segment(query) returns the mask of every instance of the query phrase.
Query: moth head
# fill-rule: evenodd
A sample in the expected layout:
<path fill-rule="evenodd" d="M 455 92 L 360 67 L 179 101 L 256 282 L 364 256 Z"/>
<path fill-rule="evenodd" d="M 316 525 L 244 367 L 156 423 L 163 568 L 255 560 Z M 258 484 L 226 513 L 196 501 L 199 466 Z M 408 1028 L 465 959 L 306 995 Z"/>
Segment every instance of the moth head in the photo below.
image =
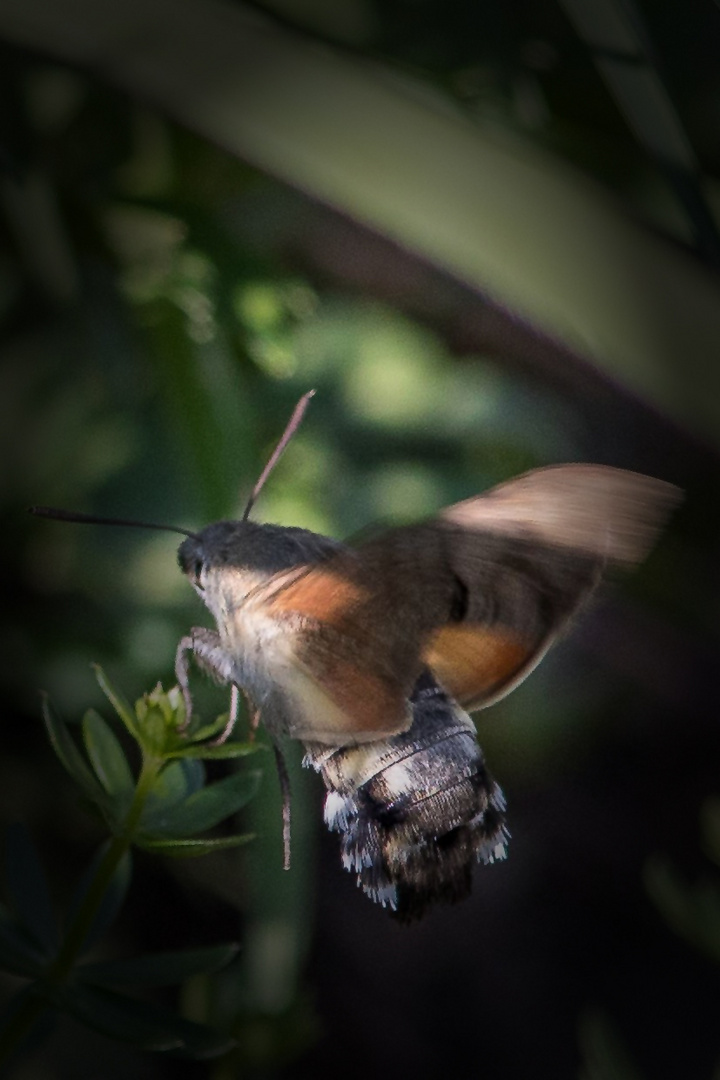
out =
<path fill-rule="evenodd" d="M 195 590 L 202 595 L 205 588 L 206 557 L 201 534 L 194 537 L 188 537 L 180 546 L 177 554 L 179 567 L 187 577 Z"/>
<path fill-rule="evenodd" d="M 235 578 L 251 576 L 256 582 L 275 573 L 317 561 L 333 553 L 339 547 L 334 542 L 303 529 L 243 520 L 217 522 L 186 538 L 178 549 L 178 561 L 180 568 L 200 596 L 206 599 L 208 589 L 220 585 L 231 576 Z"/>
<path fill-rule="evenodd" d="M 186 538 L 178 549 L 178 562 L 181 569 L 197 592 L 202 596 L 212 581 L 222 577 L 225 571 L 243 571 L 247 570 L 273 572 L 275 560 L 268 549 L 272 547 L 273 532 L 278 528 L 247 521 L 219 521 Z"/>

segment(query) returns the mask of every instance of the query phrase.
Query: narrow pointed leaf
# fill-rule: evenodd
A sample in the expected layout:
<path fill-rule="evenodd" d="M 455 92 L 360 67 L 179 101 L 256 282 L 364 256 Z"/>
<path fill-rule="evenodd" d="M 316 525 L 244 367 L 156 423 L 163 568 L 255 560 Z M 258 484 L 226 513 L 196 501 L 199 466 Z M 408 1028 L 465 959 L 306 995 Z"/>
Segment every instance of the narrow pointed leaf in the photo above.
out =
<path fill-rule="evenodd" d="M 131 852 L 127 851 L 119 862 L 88 929 L 81 948 L 83 952 L 88 950 L 95 942 L 102 938 L 115 919 L 124 902 L 132 876 L 132 859 Z M 66 921 L 67 925 L 71 925 L 97 873 L 99 867 L 111 842 L 109 839 L 101 846 L 87 869 L 83 874 L 69 908 Z"/>
<path fill-rule="evenodd" d="M 65 768 L 81 788 L 86 796 L 93 801 L 101 803 L 106 800 L 103 789 L 80 752 L 66 724 L 53 711 L 47 696 L 43 695 L 42 709 L 46 728 L 52 745 L 58 757 Z"/>
<path fill-rule="evenodd" d="M 192 976 L 215 972 L 230 963 L 237 955 L 240 946 L 233 943 L 198 949 L 157 953 L 130 959 L 111 962 L 99 962 L 82 966 L 77 971 L 78 976 L 85 982 L 104 985 L 125 984 L 139 986 L 163 986 L 174 985 Z"/>
<path fill-rule="evenodd" d="M 76 1018 L 95 1030 L 118 1040 L 134 1044 L 144 1049 L 164 1052 L 200 1059 L 218 1056 L 232 1047 L 234 1041 L 210 1028 L 191 1022 L 151 1002 L 137 1000 L 104 988 L 77 983 L 67 988 L 63 996 L 63 1004 Z"/>
<path fill-rule="evenodd" d="M 130 706 L 112 686 L 100 665 L 94 664 L 92 666 L 101 689 L 112 705 L 128 731 L 134 739 L 138 740 L 137 725 L 135 715 Z"/>
<path fill-rule="evenodd" d="M 49 1034 L 56 1015 L 49 1002 L 44 1004 L 22 1038 L 16 1043 L 18 1024 L 22 1024 L 23 1013 L 28 1006 L 37 1004 L 32 1000 L 39 996 L 37 982 L 22 987 L 5 1002 L 0 1012 L 0 1045 L 5 1053 L 7 1049 L 6 1039 L 12 1040 L 14 1049 L 8 1057 L 3 1056 L 4 1075 L 11 1076 L 11 1069 L 32 1046 L 43 1042 Z"/>
<path fill-rule="evenodd" d="M 140 847 L 148 852 L 176 858 L 196 857 L 245 844 L 255 838 L 253 833 L 206 840 L 180 839 L 157 840 L 150 838 L 143 838 L 135 843 Z"/>
<path fill-rule="evenodd" d="M 720 799 L 712 798 L 707 800 L 703 807 L 701 823 L 702 823 L 703 837 L 708 854 L 716 863 L 720 863 Z"/>
<path fill-rule="evenodd" d="M 129 806 L 134 790 L 134 779 L 127 760 L 118 740 L 108 725 L 98 713 L 91 709 L 84 715 L 82 729 L 86 750 L 96 774 L 106 792 L 118 805 L 119 810 Z"/>
<path fill-rule="evenodd" d="M 145 803 L 141 819 L 141 828 L 147 832 L 152 832 L 156 825 L 162 823 L 170 810 L 202 788 L 205 777 L 205 771 L 201 762 L 191 757 L 173 761 L 159 773 Z"/>
<path fill-rule="evenodd" d="M 0 904 L 0 968 L 17 975 L 31 977 L 37 975 L 45 963 L 45 958 L 40 950 L 29 940 L 25 931 L 18 925 L 4 906 Z"/>
<path fill-rule="evenodd" d="M 587 1010 L 580 1020 L 578 1035 L 584 1066 L 580 1075 L 591 1080 L 643 1080 L 642 1075 L 631 1060 L 622 1038 L 611 1020 L 601 1012 L 594 1010 Z"/>
<path fill-rule="evenodd" d="M 7 889 L 19 924 L 26 928 L 31 937 L 47 955 L 52 955 L 58 944 L 58 928 L 46 879 L 34 847 L 25 828 L 19 824 L 8 828 L 6 846 L 6 877 Z"/>
<path fill-rule="evenodd" d="M 262 773 L 258 770 L 247 770 L 234 773 L 224 779 L 204 787 L 173 808 L 169 808 L 166 814 L 155 826 L 155 832 L 177 836 L 190 836 L 208 830 L 243 807 L 251 799 L 258 789 Z"/>
<path fill-rule="evenodd" d="M 241 743 L 229 742 L 220 745 L 202 744 L 190 744 L 176 750 L 169 751 L 167 755 L 170 758 L 178 758 L 193 757 L 205 760 L 219 760 L 243 757 L 267 748 L 262 744 L 251 742 Z"/>
<path fill-rule="evenodd" d="M 187 739 L 188 742 L 195 743 L 211 739 L 216 735 L 223 731 L 227 724 L 229 719 L 229 714 L 225 713 L 218 716 L 214 722 L 202 725 L 196 729 L 191 731 Z"/>
<path fill-rule="evenodd" d="M 655 857 L 646 862 L 644 877 L 646 889 L 668 924 L 674 931 L 718 961 L 720 957 L 720 892 L 713 881 L 703 880 L 693 883 L 687 883 L 666 859 Z"/>

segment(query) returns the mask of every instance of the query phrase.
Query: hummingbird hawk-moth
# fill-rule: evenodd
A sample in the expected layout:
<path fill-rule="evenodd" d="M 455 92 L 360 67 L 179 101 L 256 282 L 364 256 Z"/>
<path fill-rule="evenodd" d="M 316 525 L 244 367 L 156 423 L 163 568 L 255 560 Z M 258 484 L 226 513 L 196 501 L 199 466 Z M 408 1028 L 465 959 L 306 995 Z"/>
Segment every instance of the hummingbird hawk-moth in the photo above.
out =
<path fill-rule="evenodd" d="M 233 688 L 230 721 L 235 721 L 241 691 L 276 743 L 286 737 L 302 740 L 306 763 L 321 775 L 326 789 L 324 816 L 329 829 L 340 833 L 342 863 L 372 899 L 404 921 L 420 916 L 435 903 L 458 901 L 470 893 L 474 863 L 505 858 L 508 837 L 503 793 L 486 768 L 469 713 L 498 701 L 530 674 L 612 564 L 631 566 L 643 560 L 680 493 L 672 484 L 633 472 L 592 464 L 569 464 L 537 469 L 445 509 L 433 519 L 386 530 L 352 547 L 304 529 L 252 522 L 248 514 L 260 488 L 298 424 L 311 394 L 301 399 L 240 520 L 214 523 L 197 533 L 162 525 L 186 535 L 178 551 L 179 565 L 215 619 L 216 629 L 194 628 L 179 643 L 175 671 L 190 715 L 189 656 L 216 680 Z M 88 522 L 99 519 L 36 507 L 37 512 Z"/>

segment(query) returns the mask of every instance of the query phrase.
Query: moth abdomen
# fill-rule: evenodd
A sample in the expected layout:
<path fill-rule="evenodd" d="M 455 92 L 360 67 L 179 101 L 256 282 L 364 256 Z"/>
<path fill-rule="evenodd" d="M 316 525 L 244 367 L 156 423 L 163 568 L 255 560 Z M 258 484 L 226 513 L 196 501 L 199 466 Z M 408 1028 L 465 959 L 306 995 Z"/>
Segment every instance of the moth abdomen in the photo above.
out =
<path fill-rule="evenodd" d="M 308 743 L 305 763 L 320 772 L 326 785 L 325 820 L 330 830 L 340 832 L 343 867 L 356 874 L 358 885 L 375 901 L 389 908 L 392 914 L 405 922 L 421 916 L 433 903 L 461 901 L 471 891 L 473 867 L 477 861 L 491 862 L 505 857 L 508 835 L 504 817 L 505 803 L 501 790 L 487 771 L 471 720 L 426 671 L 418 681 L 412 699 L 413 719 L 410 729 L 389 739 L 334 750 Z"/>

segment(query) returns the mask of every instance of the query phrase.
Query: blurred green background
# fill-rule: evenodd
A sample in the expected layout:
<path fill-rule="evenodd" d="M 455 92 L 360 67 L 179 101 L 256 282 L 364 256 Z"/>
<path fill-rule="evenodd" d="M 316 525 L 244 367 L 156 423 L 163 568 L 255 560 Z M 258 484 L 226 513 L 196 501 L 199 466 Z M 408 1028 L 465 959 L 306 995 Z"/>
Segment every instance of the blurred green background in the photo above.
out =
<path fill-rule="evenodd" d="M 27 517 L 32 502 L 189 527 L 238 514 L 301 392 L 317 388 L 307 417 L 257 504 L 255 517 L 348 537 L 372 522 L 413 520 L 533 466 L 583 459 L 648 471 L 685 487 L 687 501 L 646 566 L 630 580 L 609 583 L 570 636 L 514 695 L 477 719 L 481 742 L 509 801 L 510 861 L 477 871 L 474 898 L 406 930 L 357 892 L 322 824 L 320 786 L 294 762 L 295 828 L 292 871 L 282 874 L 277 782 L 269 769 L 249 817 L 259 839 L 245 851 L 181 864 L 138 859 L 137 881 L 112 943 L 113 955 L 240 939 L 240 961 L 217 979 L 183 988 L 185 1014 L 234 1027 L 240 1045 L 231 1060 L 197 1065 L 143 1057 L 62 1024 L 16 1075 L 34 1077 L 393 1075 L 517 1078 L 711 1078 L 720 1066 L 720 906 L 712 862 L 720 851 L 711 797 L 720 792 L 717 706 L 718 375 L 712 361 L 720 344 L 717 209 L 720 166 L 720 10 L 709 4 L 541 3 L 279 0 L 267 4 L 5 2 L 0 8 L 0 256 L 3 582 L 3 722 L 0 791 L 3 821 L 24 820 L 40 845 L 62 901 L 99 837 L 53 758 L 39 722 L 39 687 L 69 721 L 102 701 L 88 664 L 99 661 L 129 699 L 172 677 L 175 644 L 190 625 L 208 622 L 176 566 L 174 540 L 166 534 L 69 526 Z M 225 694 L 194 680 L 203 711 L 223 711 Z"/>

